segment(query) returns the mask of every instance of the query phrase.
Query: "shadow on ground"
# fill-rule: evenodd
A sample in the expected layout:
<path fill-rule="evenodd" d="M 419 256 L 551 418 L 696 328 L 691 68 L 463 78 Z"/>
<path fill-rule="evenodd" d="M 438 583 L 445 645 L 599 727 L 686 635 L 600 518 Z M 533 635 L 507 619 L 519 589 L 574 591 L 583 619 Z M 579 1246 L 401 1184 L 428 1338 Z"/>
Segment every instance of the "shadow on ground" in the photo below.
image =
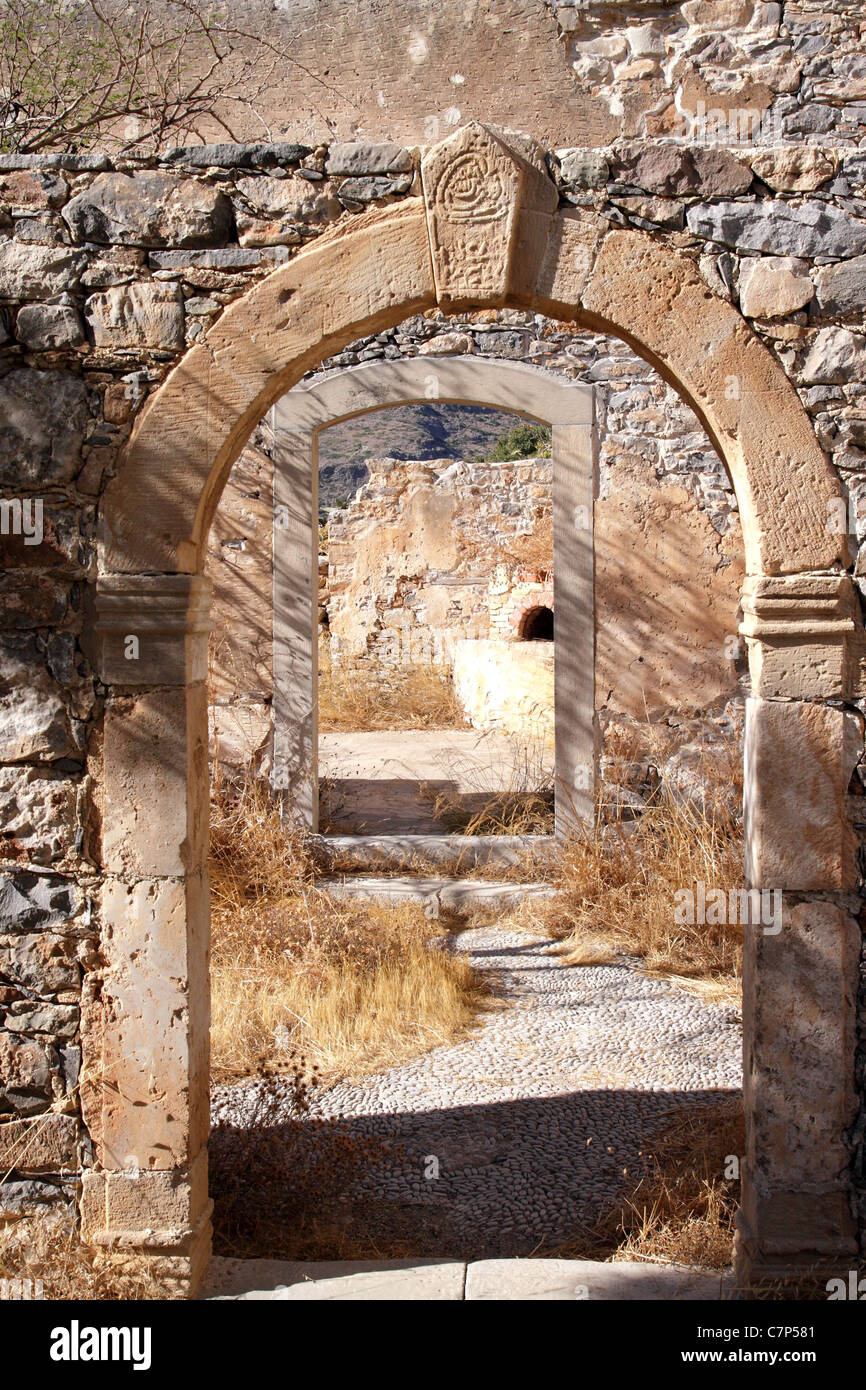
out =
<path fill-rule="evenodd" d="M 736 1108 L 740 1093 L 732 1090 L 675 1091 L 580 1090 L 565 1095 L 425 1111 L 318 1119 L 314 1115 L 286 1120 L 267 1114 L 266 1098 L 247 1087 L 243 1099 L 261 1119 L 245 1127 L 224 1122 L 214 1128 L 210 1146 L 216 1254 L 294 1259 L 458 1258 L 465 1261 L 541 1254 L 567 1243 L 574 1254 L 585 1244 L 587 1257 L 603 1258 L 617 1247 L 613 1236 L 607 1253 L 599 1243 L 599 1228 L 627 1197 L 638 1201 L 652 1167 L 648 1149 L 653 1137 L 674 1121 L 692 1115 L 712 1125 Z"/>

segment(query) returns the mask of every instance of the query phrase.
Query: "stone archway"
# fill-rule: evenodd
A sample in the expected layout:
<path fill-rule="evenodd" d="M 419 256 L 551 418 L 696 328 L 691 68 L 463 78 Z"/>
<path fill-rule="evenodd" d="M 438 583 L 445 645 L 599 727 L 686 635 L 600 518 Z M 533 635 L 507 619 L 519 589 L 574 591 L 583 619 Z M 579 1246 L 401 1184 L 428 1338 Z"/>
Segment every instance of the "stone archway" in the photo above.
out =
<path fill-rule="evenodd" d="M 189 351 L 146 407 L 105 504 L 97 613 L 107 700 L 105 723 L 104 935 L 109 947 L 100 1038 L 88 1041 L 103 1084 L 86 1107 L 100 1165 L 84 1177 L 83 1235 L 158 1254 L 194 1287 L 208 1259 L 209 1225 L 206 1177 L 207 1099 L 207 748 L 204 687 L 207 597 L 201 571 L 207 530 L 229 470 L 255 423 L 312 367 L 354 339 L 428 308 L 519 306 L 619 336 L 658 369 L 698 414 L 731 474 L 741 509 L 748 573 L 743 602 L 753 681 L 746 746 L 747 875 L 750 886 L 785 891 L 782 932 L 746 931 L 744 990 L 747 1136 L 738 1255 L 741 1277 L 848 1266 L 855 1251 L 845 1131 L 854 1114 L 853 1060 L 857 930 L 844 896 L 856 887 L 853 832 L 844 806 L 853 753 L 854 720 L 841 703 L 852 692 L 852 650 L 858 625 L 842 538 L 825 523 L 840 490 L 784 371 L 729 303 L 711 295 L 689 258 L 578 209 L 558 210 L 556 190 L 527 141 L 515 148 L 477 124 L 426 152 L 422 164 L 424 196 L 353 219 L 265 279 L 225 311 L 204 340 Z M 128 661 L 130 633 L 139 638 L 136 660 Z"/>
<path fill-rule="evenodd" d="M 595 786 L 593 516 L 595 483 L 593 390 L 521 363 L 465 357 L 421 357 L 389 362 L 373 362 L 320 375 L 292 389 L 274 408 L 275 471 L 274 576 L 274 781 L 306 824 L 317 829 L 316 719 L 317 689 L 313 615 L 317 592 L 316 548 L 318 438 L 321 429 L 372 411 L 431 399 L 498 408 L 550 426 L 553 480 L 553 525 L 562 638 L 555 675 L 556 833 L 565 835 L 575 819 L 593 815 Z"/>

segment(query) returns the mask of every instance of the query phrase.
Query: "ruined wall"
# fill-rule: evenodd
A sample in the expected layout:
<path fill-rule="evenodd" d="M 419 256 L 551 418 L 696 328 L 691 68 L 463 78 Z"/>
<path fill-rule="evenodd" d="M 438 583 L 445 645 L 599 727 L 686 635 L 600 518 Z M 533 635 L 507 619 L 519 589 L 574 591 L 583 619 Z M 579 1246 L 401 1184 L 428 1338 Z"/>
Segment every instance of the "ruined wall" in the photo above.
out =
<path fill-rule="evenodd" d="M 415 462 L 369 460 L 370 477 L 346 508 L 329 513 L 327 600 L 331 659 L 335 664 L 359 670 L 415 664 L 452 664 L 454 643 L 466 638 L 517 637 L 508 619 L 525 591 L 544 592 L 544 574 L 553 571 L 551 463 L 544 459 L 486 463 L 446 460 Z"/>
<path fill-rule="evenodd" d="M 473 118 L 532 132 L 551 146 L 604 145 L 627 137 L 694 140 L 702 112 L 722 111 L 725 131 L 762 119 L 779 144 L 840 133 L 856 145 L 866 127 L 860 0 L 685 0 L 416 0 L 396 6 L 391 0 L 282 0 L 275 10 L 266 0 L 233 0 L 229 8 L 252 26 L 273 20 L 292 50 L 291 106 L 277 90 L 260 105 L 269 130 L 309 141 L 370 138 L 431 143 Z M 252 114 L 241 138 L 256 138 L 261 127 Z"/>
<path fill-rule="evenodd" d="M 378 200 L 406 196 L 414 180 L 412 151 L 370 147 L 326 151 L 264 143 L 192 150 L 116 166 L 97 154 L 0 159 L 0 498 L 5 567 L 0 655 L 2 880 L 0 1099 L 4 1164 L 13 1170 L 2 1200 L 11 1211 L 40 1207 L 90 1161 L 89 1129 L 97 1109 L 101 972 L 112 967 L 112 945 L 100 928 L 103 811 L 101 733 L 106 695 L 92 668 L 95 511 L 142 401 L 229 302 L 322 229 Z M 583 52 L 591 65 L 574 74 L 575 92 L 596 103 L 594 84 L 628 81 L 609 148 L 577 150 L 549 161 L 563 200 L 591 208 L 613 225 L 634 225 L 697 261 L 710 294 L 734 301 L 792 380 L 854 502 L 866 491 L 866 410 L 864 406 L 866 250 L 863 62 L 859 4 L 784 5 L 784 13 L 772 5 L 733 5 L 719 30 L 714 5 L 654 6 L 570 7 L 575 45 L 606 24 L 639 63 L 632 37 L 619 31 L 624 16 L 650 15 L 647 43 L 668 14 L 692 52 L 676 76 L 678 59 L 616 78 L 621 58 Z M 692 145 L 660 142 L 633 104 L 670 113 L 697 67 L 713 87 L 728 83 L 730 103 L 752 101 L 759 80 L 769 88 L 767 109 L 780 117 L 782 148 L 767 128 L 735 149 L 698 130 Z M 554 118 L 556 144 L 592 145 L 576 105 L 555 100 L 556 84 L 546 73 L 545 106 L 535 124 L 516 84 L 500 84 L 510 121 L 540 134 Z M 14 1125 L 33 1115 L 47 1116 L 45 1148 L 16 1159 Z M 536 321 L 517 326 L 529 342 L 550 342 L 549 364 L 570 349 Z M 644 463 L 648 483 L 671 456 L 656 431 Z M 352 117 L 366 129 L 388 130 L 389 85 L 382 116 Z M 602 349 L 588 379 L 616 378 Z M 89 1057 L 90 1086 L 77 1090 L 81 1044 Z M 866 527 L 854 508 L 850 523 L 861 541 Z M 484 42 L 484 62 L 496 61 L 496 47 Z M 649 138 L 626 146 L 621 130 Z M 691 488 L 684 470 L 670 489 Z M 382 5 L 398 27 L 405 14 Z M 437 99 L 419 84 L 418 103 Z M 393 65 L 408 72 L 399 46 Z M 571 38 L 557 49 L 570 62 Z M 502 111 L 493 95 L 487 119 Z M 663 405 L 652 391 L 646 409 Z"/>

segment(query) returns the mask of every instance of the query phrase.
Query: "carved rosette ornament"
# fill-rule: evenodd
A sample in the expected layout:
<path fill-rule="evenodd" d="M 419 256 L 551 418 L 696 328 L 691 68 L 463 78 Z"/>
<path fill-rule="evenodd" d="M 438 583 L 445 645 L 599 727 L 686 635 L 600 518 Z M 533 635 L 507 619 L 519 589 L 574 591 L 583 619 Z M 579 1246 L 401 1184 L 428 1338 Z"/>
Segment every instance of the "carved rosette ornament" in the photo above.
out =
<path fill-rule="evenodd" d="M 558 202 L 557 190 L 547 173 L 485 126 L 475 122 L 426 152 L 422 160 L 422 178 L 438 304 L 453 306 L 470 303 L 499 305 L 532 294 Z"/>

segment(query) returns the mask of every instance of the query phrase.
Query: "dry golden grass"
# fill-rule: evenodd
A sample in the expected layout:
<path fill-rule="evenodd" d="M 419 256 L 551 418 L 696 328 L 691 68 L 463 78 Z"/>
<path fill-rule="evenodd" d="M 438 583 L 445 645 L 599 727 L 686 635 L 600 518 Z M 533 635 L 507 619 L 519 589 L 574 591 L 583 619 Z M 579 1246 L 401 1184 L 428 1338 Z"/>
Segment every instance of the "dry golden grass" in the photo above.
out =
<path fill-rule="evenodd" d="M 449 668 L 442 666 L 421 664 L 390 668 L 386 680 L 371 672 L 360 677 L 356 671 L 335 669 L 326 656 L 320 659 L 318 703 L 319 731 L 323 732 L 419 729 L 451 729 L 467 727 L 463 712 L 456 698 Z"/>
<path fill-rule="evenodd" d="M 218 788 L 212 816 L 212 1069 L 217 1082 L 251 1076 L 262 1057 L 277 1063 L 297 1047 L 322 1081 L 384 1068 L 453 1038 L 470 1027 L 487 994 L 478 973 L 466 961 L 441 948 L 445 933 L 418 905 L 390 905 L 332 898 L 315 885 L 316 861 L 304 837 L 282 822 L 266 787 L 251 783 L 234 795 Z"/>
<path fill-rule="evenodd" d="M 644 1155 L 649 1168 L 615 1210 L 593 1229 L 582 1231 L 570 1241 L 546 1254 L 563 1258 L 618 1260 L 650 1260 L 701 1268 L 725 1270 L 732 1262 L 735 1215 L 739 1198 L 739 1179 L 726 1176 L 730 1158 L 740 1159 L 744 1150 L 744 1119 L 740 1100 L 707 1105 L 675 1117 L 647 1143 Z"/>
<path fill-rule="evenodd" d="M 624 821 L 611 809 L 609 788 L 601 790 L 595 823 L 565 843 L 547 871 L 557 892 L 554 898 L 525 900 L 515 912 L 499 919 L 502 926 L 536 930 L 562 941 L 562 963 L 576 966 L 608 963 L 623 953 L 639 958 L 648 973 L 663 975 L 711 1000 L 738 1005 L 741 995 L 742 928 L 735 924 L 679 924 L 675 921 L 676 893 L 701 883 L 728 891 L 742 886 L 742 831 L 736 804 L 738 751 L 732 746 L 730 762 L 716 760 L 706 765 L 710 791 L 703 805 L 685 800 L 662 787 L 646 810 L 635 821 Z M 511 868 L 511 876 L 526 877 L 531 864 L 527 861 Z"/>
<path fill-rule="evenodd" d="M 161 1300 L 181 1295 L 177 1289 L 172 1289 L 156 1279 L 153 1269 L 120 1252 L 83 1246 L 73 1222 L 67 1215 L 62 1217 L 25 1219 L 0 1225 L 0 1278 L 11 1280 L 31 1280 L 31 1286 L 39 1280 L 38 1296 L 47 1300 Z"/>

